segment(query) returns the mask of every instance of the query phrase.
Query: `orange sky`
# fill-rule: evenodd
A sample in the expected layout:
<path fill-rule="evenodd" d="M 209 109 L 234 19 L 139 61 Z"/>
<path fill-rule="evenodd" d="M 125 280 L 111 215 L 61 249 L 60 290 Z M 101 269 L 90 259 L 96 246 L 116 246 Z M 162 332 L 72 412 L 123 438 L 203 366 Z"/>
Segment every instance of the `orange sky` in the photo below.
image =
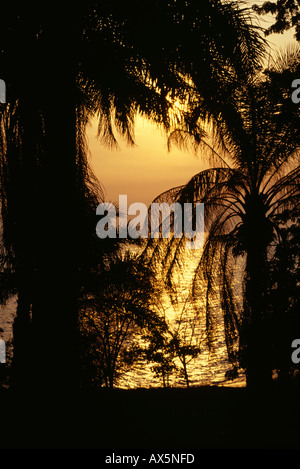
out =
<path fill-rule="evenodd" d="M 131 148 L 120 142 L 120 150 L 111 150 L 104 147 L 96 137 L 97 128 L 95 121 L 88 130 L 88 138 L 92 164 L 95 174 L 104 186 L 107 201 L 118 201 L 118 194 L 128 194 L 128 204 L 135 202 L 142 202 L 148 204 L 160 193 L 174 186 L 183 184 L 189 180 L 193 175 L 202 170 L 206 166 L 192 154 L 183 152 L 175 148 L 168 152 L 166 142 L 166 137 L 152 124 L 138 116 L 136 123 L 136 146 Z"/>
<path fill-rule="evenodd" d="M 209 165 L 193 155 L 174 148 L 168 153 L 166 146 L 166 137 L 153 125 L 141 118 L 137 118 L 136 125 L 136 147 L 130 148 L 120 141 L 120 150 L 111 150 L 103 146 L 97 138 L 97 121 L 92 122 L 88 129 L 87 134 L 92 166 L 97 177 L 104 187 L 107 201 L 118 202 L 119 194 L 128 194 L 128 204 L 135 202 L 142 202 L 148 204 L 160 193 L 172 187 L 186 183 L 193 175 L 209 166 Z M 293 40 L 293 33 L 289 32 L 282 35 L 272 35 L 269 39 L 275 49 Z M 258 1 L 252 3 L 262 3 Z"/>

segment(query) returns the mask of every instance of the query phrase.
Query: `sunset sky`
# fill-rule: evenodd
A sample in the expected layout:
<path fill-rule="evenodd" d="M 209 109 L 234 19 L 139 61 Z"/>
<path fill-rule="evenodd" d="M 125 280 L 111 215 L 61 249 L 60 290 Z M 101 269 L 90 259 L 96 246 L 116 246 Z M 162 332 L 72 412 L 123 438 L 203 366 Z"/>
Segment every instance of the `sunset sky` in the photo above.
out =
<path fill-rule="evenodd" d="M 148 205 L 160 193 L 172 187 L 186 183 L 193 175 L 209 166 L 209 163 L 190 154 L 174 148 L 168 153 L 166 136 L 152 124 L 138 116 L 136 123 L 136 144 L 134 148 L 129 147 L 123 142 L 119 140 L 120 150 L 111 150 L 105 147 L 97 138 L 97 121 L 92 122 L 88 129 L 87 135 L 90 153 L 90 161 L 97 177 L 104 187 L 105 191 L 106 201 L 118 202 L 119 194 L 128 194 L 128 204 L 135 202 L 142 202 Z M 293 41 L 293 32 L 289 31 L 283 35 L 273 35 L 267 38 L 275 49 Z M 263 3 L 257 1 L 252 3 Z M 263 22 L 263 26 L 268 23 Z"/>

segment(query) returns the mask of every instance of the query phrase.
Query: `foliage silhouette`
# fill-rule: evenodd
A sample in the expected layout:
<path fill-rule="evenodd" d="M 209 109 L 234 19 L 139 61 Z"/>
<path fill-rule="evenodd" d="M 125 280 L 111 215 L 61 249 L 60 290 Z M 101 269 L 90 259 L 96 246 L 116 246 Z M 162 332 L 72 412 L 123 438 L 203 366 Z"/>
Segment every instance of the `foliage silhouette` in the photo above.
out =
<path fill-rule="evenodd" d="M 206 343 L 203 337 L 203 332 L 199 326 L 199 315 L 190 307 L 191 299 L 189 293 L 185 298 L 185 294 L 180 287 L 176 293 L 176 301 L 172 297 L 172 312 L 167 312 L 167 306 L 166 297 L 168 293 L 168 289 L 162 289 L 160 293 L 160 315 L 163 319 L 163 326 L 156 335 L 150 335 L 150 345 L 145 351 L 145 357 L 148 362 L 153 363 L 152 368 L 156 376 L 161 377 L 164 387 L 169 387 L 171 376 L 182 379 L 183 378 L 186 388 L 190 387 L 190 378 L 189 374 L 191 365 L 201 352 L 202 343 Z M 177 285 L 181 284 L 182 280 L 177 273 Z M 158 281 L 163 285 L 163 279 Z"/>
<path fill-rule="evenodd" d="M 83 385 L 88 386 L 99 386 L 114 387 L 124 370 L 141 358 L 141 340 L 146 348 L 150 336 L 164 329 L 164 322 L 158 315 L 155 300 L 159 293 L 158 288 L 155 284 L 155 278 L 152 272 L 140 262 L 138 256 L 128 252 L 122 253 L 121 251 L 114 254 L 110 254 L 105 257 L 103 268 L 94 279 L 94 292 L 90 290 L 81 300 L 80 319 L 83 347 L 82 346 L 84 378 Z"/>
<path fill-rule="evenodd" d="M 233 363 L 233 377 L 239 366 L 245 367 L 248 387 L 256 388 L 268 384 L 271 379 L 271 365 L 267 348 L 269 334 L 267 313 L 268 297 L 267 282 L 270 256 L 275 242 L 279 242 L 281 238 L 279 215 L 286 212 L 292 216 L 291 210 L 299 204 L 299 145 L 300 141 L 299 108 L 292 103 L 290 93 L 292 78 L 299 69 L 299 49 L 282 55 L 278 60 L 270 61 L 269 69 L 248 81 L 241 84 L 232 100 L 217 103 L 214 116 L 210 116 L 214 124 L 205 135 L 203 120 L 208 117 L 203 107 L 199 108 L 197 94 L 195 98 L 195 109 L 192 115 L 186 115 L 182 124 L 170 138 L 180 145 L 191 145 L 199 148 L 215 162 L 219 159 L 219 164 L 194 176 L 186 185 L 168 191 L 157 198 L 154 202 L 175 201 L 181 203 L 205 203 L 205 230 L 208 235 L 195 272 L 194 285 L 194 298 L 206 302 L 206 325 L 208 342 L 212 347 L 216 326 L 213 312 L 217 300 L 223 310 L 226 341 L 229 359 Z M 157 246 L 157 240 L 151 240 L 145 253 L 152 256 L 152 262 L 164 262 L 166 279 L 171 290 L 176 288 L 173 273 L 176 266 L 185 252 L 184 238 L 177 239 L 173 237 L 168 244 Z M 242 294 L 243 304 L 238 300 Z"/>
<path fill-rule="evenodd" d="M 293 363 L 291 359 L 291 345 L 294 339 L 300 337 L 299 306 L 299 245 L 300 241 L 299 222 L 299 206 L 290 213 L 283 213 L 280 218 L 281 224 L 281 243 L 277 245 L 270 267 L 268 314 L 269 318 L 270 338 L 269 350 L 271 355 L 270 360 L 272 364 L 272 369 L 276 370 L 279 382 L 285 385 L 293 378 L 299 377 L 299 365 Z"/>
<path fill-rule="evenodd" d="M 274 33 L 282 33 L 287 30 L 291 28 L 295 27 L 295 37 L 299 42 L 300 38 L 300 5 L 299 0 L 279 0 L 271 2 L 269 1 L 264 2 L 262 6 L 254 5 L 252 8 L 260 14 L 266 14 L 270 13 L 277 16 L 275 18 L 275 23 L 268 28 L 265 32 L 267 36 L 268 35 Z"/>
<path fill-rule="evenodd" d="M 99 137 L 111 144 L 116 143 L 115 128 L 131 145 L 133 141 L 134 116 L 138 112 L 167 129 L 177 116 L 169 116 L 175 100 L 188 100 L 192 87 L 190 77 L 200 87 L 208 109 L 215 98 L 217 88 L 224 94 L 228 83 L 250 73 L 257 64 L 263 48 L 258 29 L 252 25 L 249 10 L 238 8 L 238 3 L 175 1 L 166 2 L 129 0 L 125 2 L 111 1 L 107 2 L 89 1 L 69 7 L 53 1 L 46 9 L 35 1 L 32 10 L 19 1 L 2 9 L 4 27 L 0 32 L 1 48 L 0 60 L 7 86 L 8 104 L 1 107 L 1 215 L 3 227 L 2 258 L 3 267 L 14 274 L 18 301 L 17 316 L 14 327 L 14 386 L 54 390 L 58 387 L 68 390 L 77 389 L 79 360 L 77 320 L 80 285 L 86 281 L 79 274 L 84 272 L 89 241 L 93 237 L 90 207 L 103 195 L 96 185 L 86 159 L 85 128 L 90 118 L 99 116 Z"/>

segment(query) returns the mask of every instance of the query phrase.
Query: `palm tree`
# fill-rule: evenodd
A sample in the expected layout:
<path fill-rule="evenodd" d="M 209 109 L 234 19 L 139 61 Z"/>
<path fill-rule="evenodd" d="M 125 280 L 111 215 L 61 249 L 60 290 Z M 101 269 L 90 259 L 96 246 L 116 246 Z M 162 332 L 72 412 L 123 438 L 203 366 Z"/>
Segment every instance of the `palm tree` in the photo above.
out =
<path fill-rule="evenodd" d="M 270 309 L 269 313 L 272 318 L 271 330 L 272 344 L 272 354 L 273 368 L 277 373 L 277 379 L 279 383 L 287 384 L 292 379 L 297 378 L 298 367 L 291 358 L 291 345 L 300 332 L 299 311 L 299 298 L 300 286 L 299 282 L 300 266 L 299 252 L 300 244 L 300 224 L 299 207 L 296 207 L 294 213 L 282 213 L 282 225 L 285 226 L 285 217 L 288 216 L 289 224 L 281 230 L 282 240 L 276 248 L 274 256 L 271 261 L 269 281 L 269 289 L 270 301 L 267 302 Z"/>
<path fill-rule="evenodd" d="M 92 375 L 87 374 L 88 381 L 86 385 L 106 386 L 112 388 L 127 367 L 140 359 L 142 354 L 141 338 L 145 347 L 150 335 L 159 333 L 165 326 L 163 319 L 157 314 L 157 297 L 159 293 L 159 288 L 156 284 L 154 274 L 139 259 L 138 255 L 124 249 L 121 243 L 120 250 L 114 253 L 110 253 L 103 258 L 102 268 L 95 272 L 89 287 L 84 293 L 80 303 L 80 326 L 83 345 L 87 341 L 90 346 L 82 349 L 83 361 L 83 369 L 88 370 L 92 368 Z"/>
<path fill-rule="evenodd" d="M 114 128 L 129 142 L 133 143 L 134 116 L 139 112 L 166 128 L 170 126 L 170 111 L 176 100 L 186 100 L 192 89 L 191 78 L 201 84 L 203 95 L 208 88 L 207 101 L 211 101 L 217 85 L 223 90 L 226 84 L 241 75 L 240 70 L 247 74 L 256 66 L 262 47 L 258 31 L 249 21 L 249 12 L 237 8 L 237 2 L 223 4 L 219 1 L 192 2 L 172 1 L 166 3 L 149 0 L 146 5 L 132 0 L 125 3 L 116 1 L 106 2 L 88 1 L 70 8 L 53 1 L 47 10 L 36 3 L 34 13 L 20 2 L 2 12 L 8 26 L 1 31 L 2 48 L 0 57 L 7 83 L 9 104 L 1 109 L 1 209 L 3 225 L 3 249 L 8 253 L 16 278 L 18 297 L 18 312 L 15 324 L 15 355 L 16 375 L 25 386 L 33 379 L 28 374 L 29 362 L 34 364 L 36 383 L 45 389 L 59 381 L 62 388 L 71 389 L 78 380 L 77 305 L 81 267 L 84 263 L 93 225 L 87 224 L 86 207 L 102 194 L 93 187 L 93 179 L 87 164 L 84 139 L 86 123 L 93 116 L 99 116 L 99 135 L 109 143 L 116 143 Z M 20 200 L 25 208 L 20 210 Z"/>
<path fill-rule="evenodd" d="M 202 119 L 193 122 L 188 114 L 182 126 L 169 137 L 182 146 L 191 143 L 201 149 L 219 164 L 197 174 L 185 185 L 168 191 L 157 198 L 155 202 L 167 200 L 180 202 L 204 203 L 206 240 L 195 272 L 194 285 L 194 296 L 199 295 L 199 288 L 203 288 L 200 299 L 206 303 L 206 320 L 208 341 L 212 344 L 215 328 L 213 312 L 215 301 L 219 301 L 223 311 L 225 334 L 229 358 L 236 370 L 240 365 L 246 369 L 247 385 L 254 388 L 271 381 L 271 373 L 268 347 L 270 343 L 267 288 L 268 263 L 276 245 L 281 239 L 281 214 L 286 211 L 291 214 L 291 209 L 299 205 L 300 192 L 299 149 L 300 141 L 299 108 L 292 103 L 290 88 L 295 72 L 299 71 L 299 48 L 282 54 L 278 59 L 270 62 L 267 70 L 236 89 L 235 95 L 229 103 L 226 99 L 216 107 L 214 116 L 195 106 L 194 116 L 197 110 Z M 166 277 L 172 287 L 172 273 L 180 257 L 184 252 L 185 240 L 172 238 L 165 249 L 155 247 L 156 240 L 150 242 L 152 261 L 163 260 L 166 267 Z M 203 129 L 203 120 L 209 116 L 214 125 L 213 143 Z M 243 298 L 242 306 L 239 301 L 241 294 Z"/>

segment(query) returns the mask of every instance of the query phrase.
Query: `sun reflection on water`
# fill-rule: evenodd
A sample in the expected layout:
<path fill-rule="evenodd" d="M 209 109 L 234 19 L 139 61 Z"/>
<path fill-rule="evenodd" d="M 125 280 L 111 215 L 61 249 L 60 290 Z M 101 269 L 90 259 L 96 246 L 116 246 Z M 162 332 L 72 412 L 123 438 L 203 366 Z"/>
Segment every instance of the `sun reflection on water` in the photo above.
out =
<path fill-rule="evenodd" d="M 244 387 L 246 383 L 244 374 L 241 373 L 239 377 L 232 381 L 225 379 L 225 372 L 231 369 L 228 359 L 226 347 L 223 316 L 218 299 L 217 297 L 212 303 L 214 320 L 217 325 L 215 331 L 214 347 L 210 351 L 207 345 L 201 347 L 201 352 L 198 357 L 192 360 L 188 367 L 190 386 L 211 385 L 225 386 Z M 164 313 L 167 321 L 171 327 L 175 327 L 184 307 L 187 320 L 196 321 L 196 330 L 195 335 L 197 339 L 203 343 L 202 339 L 205 333 L 205 303 L 200 294 L 197 303 L 197 317 L 190 295 L 195 268 L 199 260 L 199 252 L 188 250 L 189 254 L 185 258 L 184 266 L 177 270 L 176 274 L 176 284 L 178 288 L 178 303 L 174 305 L 171 301 L 169 296 L 166 291 L 161 300 Z M 141 387 L 145 388 L 158 387 L 162 387 L 162 380 L 154 375 L 150 364 L 142 361 L 132 369 L 124 374 L 118 382 L 118 387 L 127 389 Z M 168 385 L 176 387 L 186 386 L 184 378 L 179 376 L 178 373 L 170 376 Z"/>

